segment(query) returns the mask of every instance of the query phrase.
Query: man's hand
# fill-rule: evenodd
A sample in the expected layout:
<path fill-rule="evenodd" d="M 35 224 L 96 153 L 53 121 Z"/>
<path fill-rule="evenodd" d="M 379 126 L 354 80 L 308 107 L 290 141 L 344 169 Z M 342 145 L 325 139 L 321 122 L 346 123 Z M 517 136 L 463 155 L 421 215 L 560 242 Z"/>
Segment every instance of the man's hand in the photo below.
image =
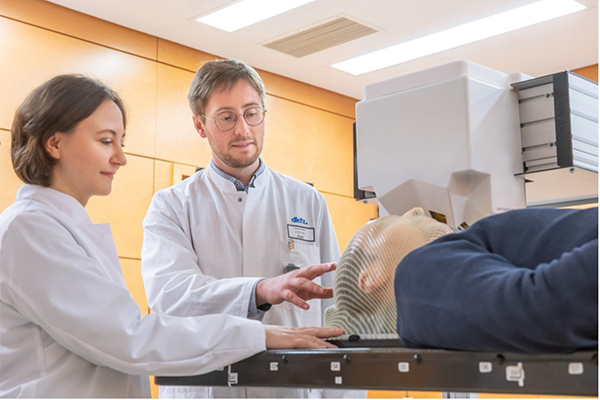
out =
<path fill-rule="evenodd" d="M 302 349 L 325 348 L 336 348 L 336 346 L 323 340 L 322 338 L 336 337 L 344 333 L 343 329 L 331 328 L 303 327 L 288 327 L 269 325 L 265 325 L 266 339 L 266 345 L 267 349 Z"/>
<path fill-rule="evenodd" d="M 321 264 L 304 267 L 276 277 L 264 279 L 257 284 L 256 291 L 256 301 L 257 307 L 266 303 L 275 304 L 279 304 L 285 301 L 292 303 L 301 308 L 307 310 L 309 306 L 306 300 L 317 298 L 325 299 L 333 297 L 333 288 L 325 288 L 311 281 L 327 272 L 335 270 L 337 264 L 333 263 L 330 264 Z"/>

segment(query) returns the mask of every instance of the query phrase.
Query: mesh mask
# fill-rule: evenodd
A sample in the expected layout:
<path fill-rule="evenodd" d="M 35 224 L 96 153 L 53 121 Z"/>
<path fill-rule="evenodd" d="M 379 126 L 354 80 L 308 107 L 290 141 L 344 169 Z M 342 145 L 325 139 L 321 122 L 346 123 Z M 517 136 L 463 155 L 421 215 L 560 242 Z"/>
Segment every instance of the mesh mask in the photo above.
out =
<path fill-rule="evenodd" d="M 394 293 L 394 279 L 396 267 L 407 253 L 453 231 L 450 227 L 426 216 L 422 208 L 414 208 L 401 216 L 391 215 L 371 221 L 360 228 L 352 238 L 343 253 L 336 271 L 334 286 L 334 295 L 335 305 L 326 309 L 324 326 L 344 329 L 346 335 L 376 335 L 396 333 L 396 305 Z"/>

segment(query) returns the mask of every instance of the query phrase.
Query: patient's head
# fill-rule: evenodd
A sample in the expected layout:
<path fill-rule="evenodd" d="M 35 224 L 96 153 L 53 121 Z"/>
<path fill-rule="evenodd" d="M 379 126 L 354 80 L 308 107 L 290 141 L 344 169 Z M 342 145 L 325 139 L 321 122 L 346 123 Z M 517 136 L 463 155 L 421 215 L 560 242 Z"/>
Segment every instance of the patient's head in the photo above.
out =
<path fill-rule="evenodd" d="M 391 215 L 371 221 L 361 227 L 349 242 L 338 264 L 334 287 L 335 306 L 326 309 L 325 326 L 343 328 L 347 334 L 387 334 L 396 332 L 396 304 L 394 294 L 394 276 L 397 265 L 409 252 L 451 232 L 451 228 L 427 216 L 421 208 L 415 208 L 401 216 Z"/>

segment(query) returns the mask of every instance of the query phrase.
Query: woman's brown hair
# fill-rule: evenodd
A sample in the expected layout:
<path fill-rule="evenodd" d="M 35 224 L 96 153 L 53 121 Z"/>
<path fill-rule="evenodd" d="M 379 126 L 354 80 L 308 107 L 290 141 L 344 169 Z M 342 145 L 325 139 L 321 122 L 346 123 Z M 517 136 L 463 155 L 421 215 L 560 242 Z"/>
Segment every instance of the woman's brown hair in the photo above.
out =
<path fill-rule="evenodd" d="M 48 188 L 52 182 L 52 169 L 56 163 L 56 159 L 49 155 L 45 147 L 49 138 L 57 132 L 70 133 L 77 127 L 78 123 L 90 116 L 105 100 L 112 100 L 119 108 L 123 115 L 124 126 L 126 123 L 126 116 L 124 104 L 119 96 L 104 84 L 91 78 L 80 75 L 58 75 L 32 91 L 16 111 L 11 131 L 11 156 L 13 167 L 18 177 L 26 183 L 40 185 Z"/>

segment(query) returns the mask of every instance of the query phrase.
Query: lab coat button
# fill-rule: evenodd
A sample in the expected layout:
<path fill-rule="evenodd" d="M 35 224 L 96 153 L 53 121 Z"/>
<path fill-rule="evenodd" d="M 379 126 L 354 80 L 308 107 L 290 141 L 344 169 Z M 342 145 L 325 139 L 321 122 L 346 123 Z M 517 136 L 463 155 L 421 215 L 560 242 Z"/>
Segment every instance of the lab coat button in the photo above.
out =
<path fill-rule="evenodd" d="M 240 198 L 242 197 L 238 198 L 238 202 L 242 202 L 242 198 Z"/>

